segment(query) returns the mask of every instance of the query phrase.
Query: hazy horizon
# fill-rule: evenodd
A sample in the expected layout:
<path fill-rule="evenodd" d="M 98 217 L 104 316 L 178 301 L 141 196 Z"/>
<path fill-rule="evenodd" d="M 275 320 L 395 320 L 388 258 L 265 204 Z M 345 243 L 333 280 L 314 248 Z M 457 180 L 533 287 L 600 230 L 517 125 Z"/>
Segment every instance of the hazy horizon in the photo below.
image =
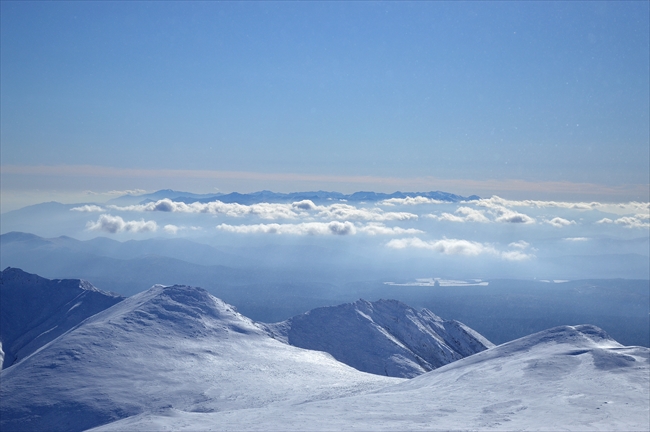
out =
<path fill-rule="evenodd" d="M 359 3 L 205 2 L 1 2 L 1 212 L 44 201 L 101 202 L 129 190 L 153 191 L 168 188 L 202 193 L 267 190 L 282 192 L 316 190 L 357 191 L 436 190 L 488 198 L 615 202 L 650 201 L 649 7 L 647 2 L 363 2 Z"/>

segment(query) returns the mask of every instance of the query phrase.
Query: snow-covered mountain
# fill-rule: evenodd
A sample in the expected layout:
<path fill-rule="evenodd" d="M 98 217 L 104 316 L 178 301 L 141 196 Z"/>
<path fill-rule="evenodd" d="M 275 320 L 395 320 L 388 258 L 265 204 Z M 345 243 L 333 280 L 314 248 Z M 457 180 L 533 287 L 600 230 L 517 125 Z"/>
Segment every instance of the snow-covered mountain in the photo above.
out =
<path fill-rule="evenodd" d="M 270 336 L 270 327 L 252 321 L 199 287 L 157 285 L 91 316 L 0 373 L 0 431 L 24 430 L 77 431 L 97 427 L 101 430 L 444 430 L 540 430 L 646 430 L 650 417 L 650 348 L 621 346 L 595 326 L 558 327 L 474 354 L 409 380 L 366 373 L 339 362 L 327 353 L 294 347 Z M 376 339 L 380 351 L 391 346 L 376 336 L 389 328 L 414 347 L 419 338 L 413 328 L 423 326 L 424 339 L 435 338 L 428 329 L 436 330 L 440 342 L 445 340 L 437 330 L 454 327 L 422 311 L 420 315 L 394 301 L 359 302 L 330 310 L 332 323 L 338 315 L 350 332 L 356 331 L 343 311 L 349 307 L 359 318 L 360 332 Z M 30 300 L 37 310 L 50 300 L 45 290 Z M 34 275 L 22 275 L 24 282 L 40 282 Z M 275 338 L 283 336 L 275 324 Z M 390 313 L 396 313 L 397 320 L 391 321 Z"/>
<path fill-rule="evenodd" d="M 260 407 L 278 404 L 285 406 L 376 390 L 401 380 L 360 372 L 335 360 L 328 354 L 294 347 L 273 339 L 259 326 L 204 290 L 185 286 L 155 286 L 149 290 L 128 298 L 88 319 L 81 325 L 48 344 L 36 353 L 2 372 L 0 394 L 0 430 L 81 430 L 145 412 L 160 412 L 172 408 L 190 412 L 207 412 Z"/>
<path fill-rule="evenodd" d="M 87 318 L 121 301 L 124 298 L 116 294 L 99 290 L 87 281 L 76 279 L 52 280 L 28 273 L 16 268 L 8 268 L 0 273 L 0 365 L 4 369 L 22 360 L 43 346 L 77 325 Z"/>
<path fill-rule="evenodd" d="M 146 413 L 98 428 L 103 431 L 140 430 L 316 430 L 413 430 L 570 430 L 647 431 L 650 423 L 650 384 L 649 349 L 644 347 L 625 347 L 610 338 L 600 328 L 588 325 L 559 327 L 531 335 L 484 351 L 396 385 L 359 395 L 281 407 L 271 406 L 248 410 L 237 410 L 200 414 L 171 409 L 161 413 Z"/>
<path fill-rule="evenodd" d="M 389 376 L 410 378 L 494 346 L 490 341 L 460 322 L 442 319 L 426 309 L 418 311 L 396 300 L 381 300 L 373 302 L 359 300 L 354 303 L 318 308 L 279 323 L 265 325 L 271 335 L 285 342 L 298 347 L 327 352 L 340 361 L 365 372 Z"/>

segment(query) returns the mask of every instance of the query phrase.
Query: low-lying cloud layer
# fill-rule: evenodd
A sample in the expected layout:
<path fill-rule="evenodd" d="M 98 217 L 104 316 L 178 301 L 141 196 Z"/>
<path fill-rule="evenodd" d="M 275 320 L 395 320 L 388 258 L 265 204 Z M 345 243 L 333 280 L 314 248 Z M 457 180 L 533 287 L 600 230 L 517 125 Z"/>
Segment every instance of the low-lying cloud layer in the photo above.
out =
<path fill-rule="evenodd" d="M 118 216 L 114 216 L 107 214 L 102 214 L 96 222 L 87 222 L 86 229 L 90 231 L 101 231 L 113 234 L 117 233 L 126 232 L 140 233 L 147 232 L 156 232 L 158 228 L 156 221 L 145 221 L 142 219 L 138 221 L 124 221 L 122 217 Z"/>
<path fill-rule="evenodd" d="M 468 256 L 489 255 L 496 256 L 509 261 L 519 261 L 532 258 L 534 256 L 524 253 L 519 245 L 513 250 L 499 251 L 492 244 L 483 243 L 461 239 L 449 239 L 445 238 L 437 240 L 425 241 L 417 237 L 411 238 L 393 239 L 386 244 L 389 248 L 398 249 L 405 249 L 409 248 L 426 249 L 446 255 L 463 255 Z"/>
<path fill-rule="evenodd" d="M 246 245 L 304 242 L 312 244 L 327 242 L 328 247 L 358 247 L 368 260 L 398 258 L 406 262 L 418 262 L 425 268 L 438 259 L 463 268 L 474 265 L 486 272 L 484 262 L 489 259 L 490 267 L 509 268 L 534 277 L 540 269 L 563 269 L 567 259 L 601 253 L 642 261 L 647 254 L 650 211 L 647 203 L 604 204 L 600 203 L 573 203 L 549 201 L 513 201 L 498 197 L 460 202 L 444 202 L 417 196 L 368 203 L 330 200 L 314 201 L 307 199 L 290 202 L 240 204 L 217 201 L 188 203 L 166 199 L 134 205 L 123 206 L 90 204 L 79 205 L 71 209 L 77 218 L 99 213 L 95 221 L 85 221 L 87 230 L 115 235 L 124 238 L 157 235 L 194 238 L 219 244 Z M 599 268 L 608 264 L 599 263 L 592 266 Z M 336 239 L 349 238 L 344 243 Z"/>
<path fill-rule="evenodd" d="M 637 214 L 633 216 L 620 217 L 614 220 L 609 218 L 604 218 L 596 222 L 598 224 L 610 224 L 614 223 L 629 228 L 650 228 L 650 215 L 646 214 Z"/>
<path fill-rule="evenodd" d="M 398 227 L 388 227 L 380 223 L 370 223 L 358 226 L 348 221 L 344 222 L 334 221 L 329 222 L 309 222 L 294 224 L 280 224 L 276 223 L 245 225 L 237 225 L 221 224 L 217 226 L 217 229 L 227 232 L 245 234 L 278 234 L 301 235 L 354 235 L 358 233 L 362 233 L 370 235 L 392 235 L 415 234 L 423 233 L 423 231 L 415 229 L 406 229 Z"/>

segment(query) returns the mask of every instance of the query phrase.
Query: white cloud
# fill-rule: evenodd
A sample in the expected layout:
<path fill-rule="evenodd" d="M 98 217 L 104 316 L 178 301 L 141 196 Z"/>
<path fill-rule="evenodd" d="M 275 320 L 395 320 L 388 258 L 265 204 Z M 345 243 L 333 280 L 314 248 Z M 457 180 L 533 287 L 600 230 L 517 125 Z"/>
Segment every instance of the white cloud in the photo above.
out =
<path fill-rule="evenodd" d="M 135 211 L 139 212 L 148 211 L 176 212 L 185 213 L 195 213 L 220 214 L 232 217 L 240 217 L 252 215 L 265 219 L 293 219 L 299 217 L 290 204 L 268 203 L 261 203 L 250 205 L 246 205 L 235 203 L 224 203 L 220 201 L 216 201 L 205 203 L 196 202 L 188 204 L 181 202 L 176 202 L 166 198 L 158 201 L 144 204 L 125 206 L 109 206 L 109 208 L 121 211 Z"/>
<path fill-rule="evenodd" d="M 395 239 L 388 242 L 385 246 L 396 249 L 415 248 L 434 250 L 433 251 L 447 255 L 453 255 L 476 256 L 486 254 L 496 256 L 509 261 L 519 261 L 532 258 L 533 255 L 526 254 L 520 251 L 512 251 L 500 252 L 493 246 L 489 244 L 460 239 L 445 239 L 430 241 L 424 241 L 416 237 L 411 238 Z"/>
<path fill-rule="evenodd" d="M 172 224 L 168 224 L 163 227 L 163 229 L 164 231 L 171 234 L 175 234 L 181 229 L 183 229 L 180 227 Z"/>
<path fill-rule="evenodd" d="M 512 223 L 531 224 L 535 223 L 535 219 L 525 214 L 521 213 L 508 209 L 504 207 L 497 207 L 492 209 L 492 212 L 497 216 L 495 220 L 496 222 L 507 223 Z"/>
<path fill-rule="evenodd" d="M 71 208 L 70 210 L 72 211 L 85 212 L 102 212 L 105 210 L 101 207 L 96 205 L 83 205 L 83 206 Z"/>
<path fill-rule="evenodd" d="M 141 195 L 147 192 L 146 190 L 140 189 L 133 189 L 131 190 L 113 190 L 106 193 L 109 195 L 118 195 L 116 196 L 131 195 L 135 196 L 137 195 Z"/>
<path fill-rule="evenodd" d="M 325 219 L 354 220 L 379 221 L 395 221 L 416 220 L 419 218 L 416 214 L 404 212 L 385 212 L 378 208 L 367 209 L 365 208 L 359 208 L 346 204 L 337 203 L 329 206 L 318 206 L 319 213 L 315 216 Z"/>
<path fill-rule="evenodd" d="M 624 227 L 631 228 L 650 228 L 650 215 L 646 214 L 635 214 L 637 215 L 626 217 L 622 217 L 614 221 L 615 224 L 623 225 Z"/>
<path fill-rule="evenodd" d="M 509 261 L 521 261 L 530 259 L 535 256 L 529 254 L 523 253 L 525 252 L 514 250 L 516 251 L 505 251 L 500 253 L 501 258 L 502 258 Z"/>
<path fill-rule="evenodd" d="M 519 241 L 510 243 L 508 246 L 511 248 L 514 248 L 523 250 L 527 249 L 530 245 L 529 243 L 523 240 L 521 240 Z"/>
<path fill-rule="evenodd" d="M 430 198 L 419 196 L 414 197 L 398 198 L 393 198 L 381 201 L 377 205 L 384 205 L 388 206 L 399 205 L 409 205 L 432 204 L 441 204 L 446 202 Z"/>
<path fill-rule="evenodd" d="M 571 225 L 575 225 L 577 223 L 573 220 L 568 220 L 560 217 L 556 217 L 550 220 L 545 220 L 544 222 L 557 228 L 560 228 Z"/>
<path fill-rule="evenodd" d="M 216 228 L 228 232 L 249 234 L 250 233 L 304 235 L 352 235 L 356 233 L 356 227 L 350 222 L 345 222 L 333 221 L 328 223 L 320 222 L 311 222 L 296 224 L 279 224 L 275 223 L 267 224 L 243 225 L 238 225 L 220 224 Z"/>
<path fill-rule="evenodd" d="M 148 211 L 219 214 L 231 217 L 257 216 L 263 219 L 290 219 L 315 217 L 328 220 L 355 220 L 378 221 L 394 221 L 415 220 L 419 218 L 416 214 L 404 212 L 385 212 L 379 208 L 358 208 L 349 204 L 338 203 L 327 206 L 318 206 L 308 199 L 290 204 L 274 203 L 261 203 L 249 205 L 234 203 L 224 203 L 220 201 L 205 203 L 196 202 L 188 204 L 181 202 L 175 202 L 169 199 L 163 199 L 158 201 L 144 204 L 125 206 L 109 206 L 109 208 L 120 211 L 135 211 L 139 212 Z"/>
<path fill-rule="evenodd" d="M 598 224 L 610 224 L 614 223 L 629 228 L 650 228 L 650 214 L 637 214 L 633 216 L 627 216 L 621 217 L 615 220 L 608 218 L 604 218 L 596 222 Z"/>
<path fill-rule="evenodd" d="M 380 223 L 369 223 L 368 225 L 358 228 L 358 231 L 371 235 L 390 235 L 421 234 L 425 232 L 417 229 L 410 228 L 406 229 L 399 227 L 387 227 Z"/>
<path fill-rule="evenodd" d="M 96 222 L 89 221 L 86 225 L 86 230 L 97 231 L 102 231 L 110 233 L 131 232 L 139 233 L 142 232 L 155 232 L 158 228 L 155 221 L 145 221 L 141 219 L 140 221 L 124 221 L 121 217 L 108 214 L 102 214 Z"/>
<path fill-rule="evenodd" d="M 397 249 L 412 248 L 430 249 L 443 254 L 452 255 L 466 255 L 473 256 L 485 253 L 496 253 L 496 250 L 491 246 L 476 242 L 466 240 L 452 239 L 444 239 L 432 241 L 424 241 L 416 237 L 410 238 L 394 239 L 386 243 L 388 247 Z"/>
<path fill-rule="evenodd" d="M 572 237 L 568 238 L 565 238 L 562 240 L 574 242 L 579 242 L 588 241 L 589 239 L 590 238 L 582 237 Z"/>
<path fill-rule="evenodd" d="M 310 200 L 303 200 L 296 202 L 292 203 L 292 207 L 296 209 L 305 210 L 313 210 L 317 209 L 317 206 Z"/>
<path fill-rule="evenodd" d="M 597 210 L 619 214 L 627 214 L 650 210 L 650 203 L 645 202 L 611 203 L 589 202 L 570 202 L 552 201 L 530 200 L 510 200 L 494 196 L 490 198 L 468 201 L 468 203 L 473 203 L 478 206 L 491 208 L 506 207 L 523 207 L 546 208 L 563 208 L 577 210 Z"/>
<path fill-rule="evenodd" d="M 460 207 L 454 212 L 457 214 L 443 213 L 439 216 L 431 214 L 426 216 L 440 221 L 459 222 L 475 222 L 486 223 L 491 221 L 485 216 L 483 211 L 475 209 L 468 207 Z"/>

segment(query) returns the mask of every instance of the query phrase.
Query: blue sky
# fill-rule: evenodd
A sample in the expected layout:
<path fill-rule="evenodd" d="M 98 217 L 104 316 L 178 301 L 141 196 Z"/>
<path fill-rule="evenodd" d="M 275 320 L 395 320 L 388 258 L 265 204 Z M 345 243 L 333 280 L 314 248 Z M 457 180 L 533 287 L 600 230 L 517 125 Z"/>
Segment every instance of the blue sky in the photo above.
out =
<path fill-rule="evenodd" d="M 649 2 L 304 2 L 1 2 L 1 153 L 3 209 L 43 198 L 78 200 L 85 193 L 103 194 L 118 189 L 190 188 L 196 192 L 273 189 L 283 191 L 314 189 L 359 190 L 447 190 L 453 193 L 536 197 L 647 201 L 650 170 Z"/>

